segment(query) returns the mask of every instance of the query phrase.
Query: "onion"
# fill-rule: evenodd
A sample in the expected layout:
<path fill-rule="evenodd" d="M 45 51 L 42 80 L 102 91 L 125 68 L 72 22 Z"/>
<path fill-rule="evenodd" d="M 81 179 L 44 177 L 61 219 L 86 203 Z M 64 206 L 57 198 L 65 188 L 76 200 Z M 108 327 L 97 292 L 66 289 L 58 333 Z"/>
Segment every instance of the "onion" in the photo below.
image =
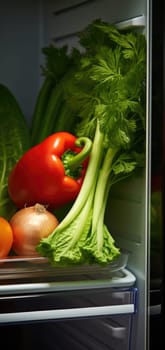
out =
<path fill-rule="evenodd" d="M 10 220 L 10 224 L 12 228 L 13 232 L 13 247 L 14 252 L 18 255 L 25 256 L 39 256 L 39 254 L 36 250 L 36 246 L 42 238 L 47 237 L 55 229 L 59 222 L 57 218 L 42 205 L 37 203 L 34 206 L 26 207 L 17 211 Z"/>

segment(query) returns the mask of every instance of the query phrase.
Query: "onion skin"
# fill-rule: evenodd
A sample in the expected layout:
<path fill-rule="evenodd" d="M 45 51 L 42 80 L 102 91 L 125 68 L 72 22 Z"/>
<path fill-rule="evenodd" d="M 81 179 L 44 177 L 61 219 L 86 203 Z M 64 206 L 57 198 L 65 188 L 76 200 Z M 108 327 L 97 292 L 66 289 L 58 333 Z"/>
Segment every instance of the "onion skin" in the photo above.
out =
<path fill-rule="evenodd" d="M 14 214 L 10 220 L 10 224 L 12 228 L 13 232 L 13 245 L 12 247 L 15 253 L 20 256 L 40 256 L 38 252 L 36 251 L 36 247 L 42 238 L 47 237 L 56 227 L 59 223 L 57 218 L 42 205 L 37 203 L 33 206 L 23 208 L 19 210 Z"/>

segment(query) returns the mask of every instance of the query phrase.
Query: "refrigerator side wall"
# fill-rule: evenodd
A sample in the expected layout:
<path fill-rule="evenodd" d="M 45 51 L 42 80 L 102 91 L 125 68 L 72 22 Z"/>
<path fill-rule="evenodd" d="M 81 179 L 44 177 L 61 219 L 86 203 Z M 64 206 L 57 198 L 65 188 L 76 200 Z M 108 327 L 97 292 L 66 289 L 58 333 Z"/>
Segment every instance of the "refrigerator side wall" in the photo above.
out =
<path fill-rule="evenodd" d="M 0 62 L 0 71 L 1 83 L 6 84 L 16 97 L 28 121 L 30 121 L 39 87 L 40 79 L 41 48 L 43 45 L 43 41 L 44 36 L 42 31 L 42 27 L 41 23 L 42 19 L 42 7 L 40 1 L 31 1 L 33 0 L 26 1 L 16 0 L 11 2 L 7 1 L 1 4 L 0 23 L 0 41 L 1 45 Z"/>

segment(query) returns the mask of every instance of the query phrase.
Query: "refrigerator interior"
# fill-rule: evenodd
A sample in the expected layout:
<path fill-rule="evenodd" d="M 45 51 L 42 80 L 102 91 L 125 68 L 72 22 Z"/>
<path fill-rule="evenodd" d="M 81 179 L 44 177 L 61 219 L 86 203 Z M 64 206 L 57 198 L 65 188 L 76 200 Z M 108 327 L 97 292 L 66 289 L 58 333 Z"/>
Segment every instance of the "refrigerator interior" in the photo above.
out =
<path fill-rule="evenodd" d="M 128 20 L 131 24 L 133 19 L 140 18 L 140 27 L 138 24 L 138 29 L 145 33 L 148 41 L 147 53 L 148 57 L 147 68 L 147 83 L 149 88 L 151 68 L 149 55 L 150 51 L 150 40 L 149 32 L 152 24 L 149 20 L 150 12 L 150 1 L 138 0 L 128 0 L 124 1 L 118 0 L 95 0 L 91 1 L 75 0 L 50 0 L 46 1 L 38 0 L 34 1 L 30 0 L 27 1 L 15 0 L 11 2 L 6 1 L 1 6 L 1 21 L 0 40 L 1 44 L 0 65 L 0 72 L 1 82 L 8 86 L 16 97 L 25 115 L 29 125 L 33 111 L 37 95 L 42 82 L 40 66 L 43 61 L 43 57 L 41 53 L 41 48 L 53 43 L 57 45 L 62 46 L 66 44 L 70 47 L 78 45 L 76 34 L 94 19 L 99 18 L 114 24 L 124 23 Z M 111 193 L 111 195 L 106 212 L 106 222 L 118 246 L 123 250 L 128 252 L 128 258 L 127 267 L 136 277 L 136 287 L 139 291 L 138 298 L 138 311 L 134 318 L 132 333 L 132 349 L 136 350 L 145 349 L 148 323 L 148 313 L 147 309 L 148 301 L 148 289 L 149 285 L 148 276 L 149 243 L 150 229 L 149 225 L 150 219 L 150 170 L 148 165 L 150 160 L 150 145 L 148 141 L 150 137 L 150 123 L 149 118 L 151 105 L 150 100 L 150 91 L 147 87 L 147 119 L 146 156 L 146 167 L 143 173 L 137 176 L 124 181 L 115 186 Z M 66 333 L 71 334 L 72 330 L 71 324 L 65 324 Z M 62 331 L 63 323 L 60 322 L 57 327 L 58 336 Z M 79 329 L 78 322 L 72 326 L 77 328 L 77 334 L 83 330 Z M 96 327 L 97 320 L 93 320 L 92 327 Z M 83 328 L 86 321 L 80 325 Z M 119 320 L 112 321 L 117 324 Z M 105 346 L 106 350 L 111 348 Z"/>

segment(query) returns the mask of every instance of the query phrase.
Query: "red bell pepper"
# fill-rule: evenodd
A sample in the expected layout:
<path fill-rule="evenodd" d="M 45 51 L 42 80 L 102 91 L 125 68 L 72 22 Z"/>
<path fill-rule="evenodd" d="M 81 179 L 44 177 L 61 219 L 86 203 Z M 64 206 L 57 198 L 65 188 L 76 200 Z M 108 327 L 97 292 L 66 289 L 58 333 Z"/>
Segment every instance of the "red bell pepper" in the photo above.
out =
<path fill-rule="evenodd" d="M 88 162 L 88 158 L 92 145 L 92 141 L 85 137 L 77 138 L 73 135 L 67 132 L 59 132 L 53 134 L 37 145 L 28 150 L 21 158 L 14 167 L 11 172 L 8 179 L 8 189 L 10 197 L 17 207 L 20 208 L 38 203 L 46 205 L 52 208 L 57 208 L 74 200 L 77 196 L 80 190 L 86 170 Z"/>

